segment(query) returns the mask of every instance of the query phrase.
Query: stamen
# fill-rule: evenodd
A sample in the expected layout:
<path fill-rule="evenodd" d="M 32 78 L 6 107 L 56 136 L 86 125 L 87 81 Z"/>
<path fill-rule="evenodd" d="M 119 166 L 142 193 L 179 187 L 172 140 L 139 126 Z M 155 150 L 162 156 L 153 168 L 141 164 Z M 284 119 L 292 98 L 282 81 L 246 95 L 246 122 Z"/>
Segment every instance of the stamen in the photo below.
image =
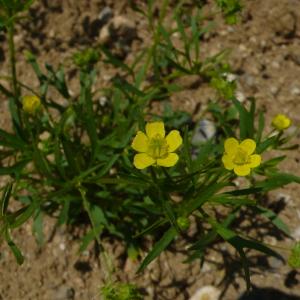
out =
<path fill-rule="evenodd" d="M 150 140 L 147 153 L 148 153 L 148 155 L 155 159 L 161 158 L 165 158 L 167 156 L 168 152 L 168 145 L 165 139 L 159 134 L 158 134 L 153 137 Z"/>
<path fill-rule="evenodd" d="M 238 165 L 242 165 L 246 164 L 250 162 L 250 157 L 247 152 L 240 148 L 238 148 L 237 152 L 233 160 L 234 163 Z"/>

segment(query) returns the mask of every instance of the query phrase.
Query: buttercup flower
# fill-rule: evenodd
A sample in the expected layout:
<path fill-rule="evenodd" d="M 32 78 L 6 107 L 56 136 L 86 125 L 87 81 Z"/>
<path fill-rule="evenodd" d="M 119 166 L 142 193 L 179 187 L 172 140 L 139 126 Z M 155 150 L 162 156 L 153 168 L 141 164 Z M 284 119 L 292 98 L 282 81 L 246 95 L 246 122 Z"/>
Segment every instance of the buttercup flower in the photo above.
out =
<path fill-rule="evenodd" d="M 27 95 L 23 97 L 22 101 L 23 109 L 26 113 L 31 114 L 35 114 L 35 112 L 39 109 L 41 105 L 41 101 L 40 100 L 37 96 L 33 95 L 29 96 L 30 95 Z"/>
<path fill-rule="evenodd" d="M 170 167 L 175 165 L 179 159 L 178 155 L 174 152 L 182 143 L 182 139 L 178 130 L 172 130 L 165 138 L 165 130 L 163 122 L 152 122 L 146 124 L 146 135 L 143 131 L 138 131 L 133 141 L 131 147 L 139 153 L 134 156 L 134 166 L 138 169 L 143 169 L 152 165 L 157 165 L 165 167 Z"/>
<path fill-rule="evenodd" d="M 286 116 L 283 114 L 278 114 L 273 118 L 272 122 L 272 126 L 276 128 L 277 130 L 281 131 L 288 128 L 291 124 L 291 120 Z"/>
<path fill-rule="evenodd" d="M 261 156 L 257 154 L 253 154 L 256 148 L 256 144 L 254 140 L 250 139 L 246 139 L 240 143 L 234 138 L 229 138 L 225 140 L 224 146 L 225 150 L 222 160 L 224 167 L 228 170 L 234 170 L 234 173 L 239 176 L 246 176 L 250 174 L 251 168 L 254 168 L 260 165 L 261 161 Z"/>

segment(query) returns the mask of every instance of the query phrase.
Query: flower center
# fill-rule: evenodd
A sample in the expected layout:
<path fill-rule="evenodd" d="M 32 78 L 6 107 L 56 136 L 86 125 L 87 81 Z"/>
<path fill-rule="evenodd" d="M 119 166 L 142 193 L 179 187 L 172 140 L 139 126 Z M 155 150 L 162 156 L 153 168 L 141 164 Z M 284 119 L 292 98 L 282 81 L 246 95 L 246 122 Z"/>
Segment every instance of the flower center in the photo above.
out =
<path fill-rule="evenodd" d="M 235 156 L 233 160 L 234 163 L 238 165 L 242 165 L 246 164 L 250 162 L 250 157 L 246 151 L 240 148 L 238 148 L 238 149 Z"/>
<path fill-rule="evenodd" d="M 151 157 L 155 159 L 161 158 L 165 158 L 167 156 L 169 147 L 165 139 L 159 134 L 158 134 L 153 137 L 150 140 L 147 151 L 147 154 Z"/>

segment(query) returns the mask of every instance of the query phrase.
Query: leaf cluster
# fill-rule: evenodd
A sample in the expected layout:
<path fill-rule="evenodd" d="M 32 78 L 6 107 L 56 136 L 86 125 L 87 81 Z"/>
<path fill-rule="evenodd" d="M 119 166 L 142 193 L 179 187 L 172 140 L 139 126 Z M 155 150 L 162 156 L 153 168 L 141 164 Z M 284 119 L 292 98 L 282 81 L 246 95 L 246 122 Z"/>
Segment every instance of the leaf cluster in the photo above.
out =
<path fill-rule="evenodd" d="M 250 271 L 246 256 L 249 249 L 277 257 L 281 257 L 260 240 L 255 240 L 240 228 L 238 222 L 245 210 L 249 210 L 288 236 L 288 228 L 275 212 L 264 206 L 263 200 L 267 192 L 293 182 L 300 183 L 300 178 L 294 175 L 281 172 L 278 165 L 286 156 L 280 156 L 264 161 L 246 180 L 246 185 L 240 188 L 235 183 L 236 175 L 224 169 L 221 159 L 224 151 L 223 144 L 226 138 L 235 137 L 240 140 L 248 138 L 255 140 L 257 147 L 256 152 L 261 154 L 272 149 L 290 150 L 296 146 L 287 146 L 291 137 L 283 133 L 266 134 L 264 112 L 256 108 L 255 99 L 248 99 L 245 105 L 241 103 L 235 97 L 236 81 L 229 81 L 225 75 L 231 71 L 226 61 L 227 52 L 223 51 L 212 57 L 203 58 L 200 46 L 205 33 L 209 31 L 211 24 L 207 24 L 200 8 L 187 8 L 181 0 L 168 12 L 170 1 L 164 0 L 157 16 L 153 1 L 148 1 L 145 9 L 135 7 L 149 21 L 150 44 L 139 52 L 133 62 L 129 64 L 114 55 L 111 50 L 102 45 L 77 52 L 72 56 L 79 89 L 78 94 L 71 93 L 64 66 L 55 67 L 47 63 L 42 65 L 30 51 L 25 54 L 28 63 L 34 71 L 39 83 L 37 91 L 17 81 L 22 94 L 35 94 L 41 99 L 42 109 L 34 115 L 27 115 L 19 104 L 19 95 L 1 85 L 0 90 L 9 100 L 13 131 L 0 130 L 1 161 L 0 174 L 9 176 L 9 183 L 2 189 L 1 212 L 1 233 L 20 264 L 24 261 L 21 252 L 12 240 L 11 231 L 32 219 L 34 232 L 38 242 L 43 243 L 43 219 L 46 214 L 56 218 L 58 225 L 76 226 L 80 223 L 90 224 L 81 240 L 80 251 L 84 250 L 95 239 L 100 245 L 102 237 L 109 234 L 126 242 L 129 255 L 137 257 L 143 246 L 144 236 L 150 236 L 154 244 L 152 249 L 141 263 L 139 271 L 143 270 L 163 251 L 180 236 L 184 237 L 193 221 L 200 227 L 187 252 L 187 262 L 205 258 L 206 250 L 219 241 L 224 241 L 235 248 L 241 259 L 248 287 L 250 286 Z M 144 130 L 145 122 L 149 120 L 164 120 L 167 131 L 175 128 L 181 131 L 183 139 L 179 163 L 172 169 L 154 167 L 142 171 L 135 169 L 132 163 L 134 153 L 130 147 L 132 139 L 138 130 Z M 216 125 L 217 134 L 195 146 L 191 141 L 197 127 L 190 114 L 172 109 L 169 102 L 171 96 L 184 89 L 179 80 L 185 76 L 198 76 L 200 83 L 209 83 L 217 90 L 216 98 L 209 103 L 206 113 Z M 114 76 L 108 86 L 99 88 L 98 77 L 100 62 L 103 67 L 118 69 L 118 74 Z M 102 292 L 107 294 L 107 299 L 129 299 L 127 294 L 134 293 L 130 286 L 120 288 L 106 287 Z M 221 8 L 230 16 L 238 10 L 238 1 L 218 1 Z M 9 202 L 12 198 L 20 202 L 23 207 L 14 211 L 10 210 Z M 151 105 L 158 102 L 163 109 L 160 114 L 154 112 Z M 171 28 L 165 20 L 169 13 L 175 25 Z M 120 298 L 119 289 L 127 297 Z M 16 5 L 14 12 L 21 10 Z M 22 9 L 29 5 L 27 0 Z"/>

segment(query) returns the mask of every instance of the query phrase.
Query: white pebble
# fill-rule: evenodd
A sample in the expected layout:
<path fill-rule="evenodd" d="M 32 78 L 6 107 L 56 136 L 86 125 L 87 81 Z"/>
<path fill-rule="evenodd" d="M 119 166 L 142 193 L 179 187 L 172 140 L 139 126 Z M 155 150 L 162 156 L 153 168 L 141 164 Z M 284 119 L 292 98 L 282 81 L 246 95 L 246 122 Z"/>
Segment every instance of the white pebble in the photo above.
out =
<path fill-rule="evenodd" d="M 189 299 L 192 300 L 218 300 L 220 295 L 220 291 L 216 288 L 213 286 L 204 286 L 196 291 L 194 295 Z"/>

